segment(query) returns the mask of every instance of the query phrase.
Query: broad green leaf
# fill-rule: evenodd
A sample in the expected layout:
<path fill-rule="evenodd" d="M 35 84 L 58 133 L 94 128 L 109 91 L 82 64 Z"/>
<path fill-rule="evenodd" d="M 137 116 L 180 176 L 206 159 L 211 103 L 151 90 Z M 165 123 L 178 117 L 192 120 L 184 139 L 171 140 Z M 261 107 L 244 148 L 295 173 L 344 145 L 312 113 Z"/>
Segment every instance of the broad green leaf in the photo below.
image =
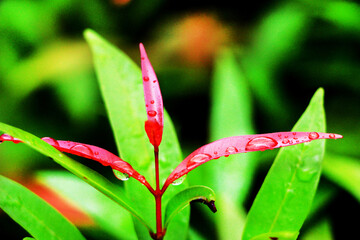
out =
<path fill-rule="evenodd" d="M 243 240 L 247 240 L 264 233 L 289 232 L 298 232 L 303 224 L 309 212 L 317 187 L 321 171 L 321 164 L 324 153 L 325 143 L 323 139 L 309 143 L 301 144 L 281 149 L 278 154 L 265 179 L 260 190 L 257 195 L 249 212 L 243 236 Z M 325 131 L 325 115 L 323 107 L 323 97 L 324 93 L 323 89 L 319 89 L 315 94 L 306 110 L 291 131 Z"/>
<path fill-rule="evenodd" d="M 115 239 L 136 239 L 136 235 L 131 217 L 131 215 L 124 209 L 120 207 L 114 202 L 72 174 L 64 171 L 42 171 L 37 173 L 36 180 L 48 186 L 73 203 L 91 216 L 97 225 Z"/>
<path fill-rule="evenodd" d="M 340 155 L 326 154 L 324 159 L 323 168 L 323 172 L 325 176 L 349 192 L 360 202 L 360 160 L 355 158 L 349 157 L 344 155 Z"/>
<path fill-rule="evenodd" d="M 127 197 L 123 190 L 113 184 L 97 172 L 92 170 L 68 157 L 39 138 L 29 133 L 22 130 L 0 122 L 0 131 L 6 132 L 8 134 L 23 141 L 23 142 L 31 147 L 37 151 L 51 158 L 56 162 L 104 194 L 124 208 L 131 213 L 141 221 L 144 225 L 149 227 L 147 223 L 138 213 L 134 208 Z"/>
<path fill-rule="evenodd" d="M 211 205 L 215 203 L 215 194 L 213 190 L 207 187 L 203 186 L 192 186 L 178 193 L 171 198 L 168 203 L 166 207 L 165 218 L 165 228 L 167 228 L 173 218 L 180 212 L 185 208 L 190 205 L 191 202 L 197 200 L 203 202 L 209 206 L 212 211 L 216 211 L 215 205 Z"/>
<path fill-rule="evenodd" d="M 104 101 L 109 115 L 109 119 L 114 133 L 116 143 L 121 157 L 128 162 L 141 174 L 145 176 L 152 186 L 155 186 L 154 154 L 153 149 L 145 133 L 144 124 L 146 120 L 146 114 L 143 91 L 141 70 L 129 57 L 99 36 L 98 34 L 91 30 L 85 30 L 85 37 L 89 44 L 93 52 L 95 67 Z M 164 117 L 164 129 L 163 138 L 160 148 L 160 183 L 164 182 L 166 178 L 170 173 L 182 159 L 181 152 L 173 125 L 166 111 Z M 147 222 L 151 223 L 152 229 L 155 229 L 155 207 L 154 198 L 147 189 L 136 181 L 126 181 L 125 187 L 128 195 L 141 211 L 145 217 Z M 185 210 L 178 215 L 166 233 L 165 239 L 182 239 L 186 238 L 189 212 Z M 166 206 L 167 201 L 175 194 L 186 187 L 186 183 L 168 189 L 163 199 L 163 206 Z M 135 227 L 139 238 L 144 239 L 150 239 L 149 232 L 135 221 Z"/>
<path fill-rule="evenodd" d="M 216 59 L 212 82 L 212 97 L 210 125 L 210 140 L 213 141 L 226 137 L 251 134 L 254 133 L 252 121 L 252 104 L 249 89 L 239 63 L 238 63 L 233 49 L 224 49 Z M 245 222 L 245 210 L 241 207 L 249 190 L 256 164 L 256 153 L 249 154 L 241 154 L 229 156 L 227 160 L 223 159 L 205 164 L 199 170 L 199 175 L 196 184 L 204 184 L 214 189 L 217 194 L 217 206 L 222 210 L 210 218 L 215 220 L 219 239 L 228 239 L 232 236 L 240 236 Z"/>
<path fill-rule="evenodd" d="M 81 239 L 85 239 L 74 225 L 71 223 L 56 210 L 35 194 L 23 186 L 5 177 L 0 175 L 0 208 L 4 210 L 9 216 L 19 224 L 33 236 L 37 239 L 40 240 L 61 239 L 66 240 L 72 239 L 76 240 Z"/>

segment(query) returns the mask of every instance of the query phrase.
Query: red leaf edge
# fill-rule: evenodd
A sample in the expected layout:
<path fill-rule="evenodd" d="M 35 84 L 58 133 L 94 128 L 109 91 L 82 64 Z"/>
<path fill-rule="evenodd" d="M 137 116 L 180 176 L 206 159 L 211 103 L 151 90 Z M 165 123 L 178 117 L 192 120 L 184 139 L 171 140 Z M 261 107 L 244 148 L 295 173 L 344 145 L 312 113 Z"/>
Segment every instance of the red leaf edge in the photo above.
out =
<path fill-rule="evenodd" d="M 145 124 L 145 130 L 149 139 L 151 143 L 154 147 L 158 147 L 161 143 L 163 131 L 163 102 L 161 93 L 160 88 L 157 77 L 153 68 L 149 60 L 146 52 L 144 47 L 142 43 L 140 43 L 139 46 L 141 58 L 141 65 L 145 103 L 147 115 L 147 120 Z"/>
<path fill-rule="evenodd" d="M 217 159 L 222 156 L 226 157 L 233 154 L 243 153 L 255 151 L 262 151 L 276 148 L 285 147 L 302 143 L 308 142 L 319 139 L 335 139 L 342 138 L 342 135 L 330 133 L 306 132 L 274 132 L 276 133 L 261 134 L 238 136 L 223 138 L 203 146 L 199 148 L 186 157 L 173 171 L 166 180 L 162 192 L 174 181 L 201 165 L 213 159 Z"/>

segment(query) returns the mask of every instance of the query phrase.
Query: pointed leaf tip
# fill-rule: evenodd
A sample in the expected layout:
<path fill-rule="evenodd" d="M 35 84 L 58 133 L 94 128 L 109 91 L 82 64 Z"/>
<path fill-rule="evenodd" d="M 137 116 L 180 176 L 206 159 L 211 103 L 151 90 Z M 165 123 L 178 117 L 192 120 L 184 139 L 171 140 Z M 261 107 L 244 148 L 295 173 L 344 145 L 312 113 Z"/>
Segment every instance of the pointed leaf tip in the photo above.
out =
<path fill-rule="evenodd" d="M 141 67 L 143 80 L 143 84 L 145 103 L 147 115 L 148 119 L 145 124 L 145 129 L 149 139 L 151 143 L 154 147 L 158 147 L 161 143 L 163 130 L 163 102 L 161 93 L 160 88 L 157 77 L 149 60 L 143 44 L 140 42 L 139 46 L 141 58 Z"/>

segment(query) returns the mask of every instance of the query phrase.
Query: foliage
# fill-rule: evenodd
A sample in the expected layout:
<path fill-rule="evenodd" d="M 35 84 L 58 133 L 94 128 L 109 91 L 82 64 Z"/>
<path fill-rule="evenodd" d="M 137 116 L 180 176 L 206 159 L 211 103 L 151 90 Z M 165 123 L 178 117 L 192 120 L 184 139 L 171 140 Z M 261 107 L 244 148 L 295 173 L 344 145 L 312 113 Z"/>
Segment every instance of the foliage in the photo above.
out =
<path fill-rule="evenodd" d="M 145 1 L 94 1 L 85 5 L 83 0 L 47 0 L 39 1 L 5 0 L 0 3 L 0 45 L 0 122 L 7 122 L 40 136 L 51 136 L 57 139 L 71 139 L 104 147 L 114 153 L 120 148 L 119 154 L 154 185 L 153 166 L 148 159 L 148 165 L 136 166 L 131 155 L 143 152 L 120 146 L 120 142 L 129 140 L 114 131 L 116 147 L 110 129 L 119 124 L 132 120 L 119 113 L 119 121 L 110 116 L 110 128 L 101 100 L 87 44 L 79 37 L 85 28 L 92 28 L 120 47 L 133 59 L 138 59 L 137 48 L 139 40 L 146 43 L 162 88 L 165 106 L 171 115 L 175 128 L 165 118 L 165 129 L 162 145 L 164 152 L 160 151 L 160 164 L 165 171 L 159 174 L 164 179 L 183 158 L 175 136 L 175 129 L 181 142 L 184 156 L 205 143 L 229 136 L 289 130 L 305 108 L 313 92 L 320 86 L 326 90 L 327 129 L 347 136 L 341 141 L 328 141 L 322 166 L 323 171 L 313 205 L 298 238 L 311 239 L 317 232 L 328 239 L 354 236 L 356 227 L 352 219 L 358 210 L 359 191 L 356 177 L 359 170 L 359 150 L 352 144 L 359 141 L 358 126 L 359 113 L 355 103 L 359 101 L 358 80 L 359 58 L 355 54 L 359 39 L 359 5 L 353 2 L 325 1 L 318 2 L 298 1 L 258 4 L 239 9 L 223 2 L 212 5 L 181 2 L 174 8 L 166 1 L 155 1 L 151 6 Z M 175 222 L 181 225 L 187 215 L 188 207 L 168 226 L 176 233 L 192 239 L 225 239 L 242 234 L 248 211 L 277 152 L 273 151 L 233 155 L 226 159 L 213 160 L 192 171 L 181 185 L 169 187 L 164 196 L 165 202 L 188 185 L 206 185 L 215 190 L 217 210 L 216 214 L 197 204 L 192 205 L 189 229 L 177 229 Z M 122 239 L 128 227 L 128 237 L 136 238 L 131 217 L 114 202 L 105 212 L 116 212 L 114 219 L 118 222 L 119 232 L 113 231 L 104 217 L 76 201 L 76 192 L 58 188 L 36 174 L 48 168 L 58 168 L 53 163 L 25 146 L 5 143 L 0 145 L 0 160 L 1 174 L 17 181 L 29 188 L 35 180 L 60 194 L 58 202 L 70 202 L 94 221 L 83 226 L 70 217 L 87 239 L 97 238 L 105 233 L 115 239 Z M 12 233 L 11 238 L 24 238 L 28 235 L 4 214 L 0 214 L 0 223 L 4 228 L 4 235 Z M 153 202 L 145 187 L 133 179 L 124 183 L 115 182 L 117 191 L 125 186 L 125 193 L 130 189 Z M 97 164 L 74 157 L 75 161 L 94 169 L 111 181 L 116 181 L 110 168 L 102 168 Z M 114 95 L 114 100 L 127 99 L 127 87 L 122 92 Z M 117 112 L 128 106 L 127 100 L 121 106 L 112 106 Z M 151 145 L 146 145 L 148 158 L 152 158 Z M 94 194 L 94 202 L 103 202 L 98 194 Z M 132 202 L 141 201 L 138 196 L 131 194 Z M 282 232 L 283 236 L 294 236 L 293 232 Z M 139 112 L 143 114 L 145 110 L 142 100 Z M 171 166 L 163 160 L 172 156 Z M 149 225 L 154 226 L 154 219 L 149 217 Z M 141 231 L 142 224 L 136 224 L 137 232 Z M 343 211 L 336 210 L 333 206 L 342 206 Z M 172 152 L 165 154 L 166 144 Z M 47 193 L 36 192 L 46 199 Z M 145 205 L 138 213 L 149 208 Z M 142 116 L 141 129 L 146 116 Z M 206 120 L 210 114 L 210 123 Z"/>

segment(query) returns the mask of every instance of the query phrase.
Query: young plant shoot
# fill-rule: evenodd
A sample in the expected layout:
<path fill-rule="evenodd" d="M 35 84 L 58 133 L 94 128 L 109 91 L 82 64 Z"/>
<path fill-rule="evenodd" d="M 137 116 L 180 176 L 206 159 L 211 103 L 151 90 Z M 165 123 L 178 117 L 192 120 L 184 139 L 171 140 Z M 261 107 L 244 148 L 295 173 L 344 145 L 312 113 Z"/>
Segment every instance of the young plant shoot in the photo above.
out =
<path fill-rule="evenodd" d="M 152 186 L 143 175 L 134 169 L 127 161 L 122 159 L 106 150 L 95 146 L 76 142 L 56 140 L 47 136 L 41 139 L 60 151 L 72 154 L 97 161 L 105 166 L 110 166 L 113 170 L 116 177 L 121 180 L 126 180 L 132 177 L 146 187 L 153 196 L 155 201 L 156 225 L 156 229 L 152 229 L 148 226 L 149 233 L 153 239 L 163 239 L 166 233 L 167 227 L 169 221 L 163 221 L 162 211 L 163 195 L 172 183 L 175 185 L 179 179 L 201 165 L 211 160 L 229 156 L 229 155 L 256 151 L 261 151 L 304 143 L 320 139 L 334 139 L 343 138 L 339 134 L 315 132 L 280 132 L 263 134 L 236 136 L 220 139 L 199 148 L 186 157 L 172 172 L 167 178 L 164 184 L 161 185 L 159 173 L 159 153 L 163 135 L 164 123 L 164 115 L 163 102 L 158 80 L 145 50 L 144 46 L 140 43 L 141 66 L 143 87 L 147 119 L 144 124 L 144 126 L 149 142 L 153 146 L 155 171 L 155 186 Z M 23 139 L 17 138 L 8 132 L 0 135 L 0 142 L 9 141 L 15 143 L 25 142 Z M 202 196 L 196 196 L 191 200 L 200 200 L 204 202 L 209 206 L 211 210 L 216 211 L 214 201 Z M 172 217 L 173 212 L 169 215 Z"/>

